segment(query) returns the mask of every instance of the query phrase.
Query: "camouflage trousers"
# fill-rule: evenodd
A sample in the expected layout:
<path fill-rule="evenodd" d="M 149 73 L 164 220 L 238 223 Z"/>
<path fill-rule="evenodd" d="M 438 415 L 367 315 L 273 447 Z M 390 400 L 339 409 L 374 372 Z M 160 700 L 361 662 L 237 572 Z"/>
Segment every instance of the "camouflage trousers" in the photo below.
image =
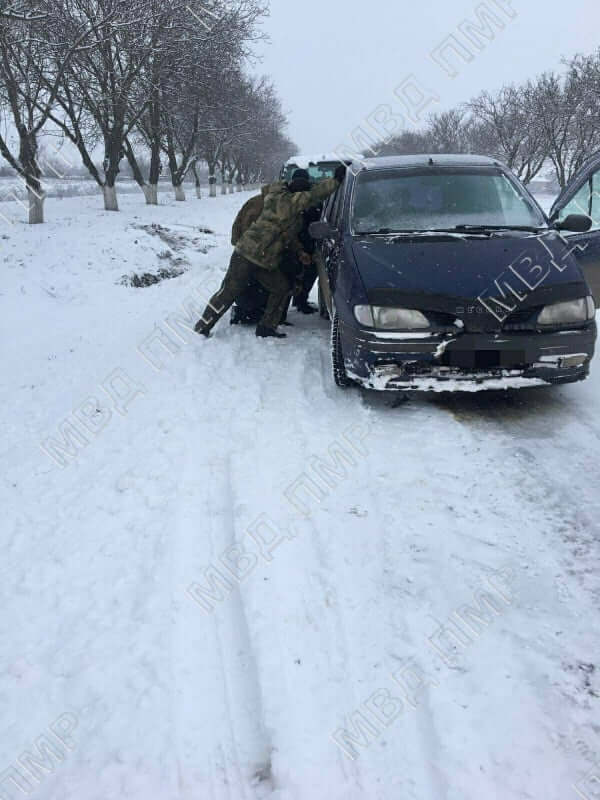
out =
<path fill-rule="evenodd" d="M 210 301 L 201 319 L 203 323 L 208 329 L 212 328 L 234 303 L 248 288 L 252 281 L 258 281 L 269 293 L 268 302 L 259 324 L 274 330 L 279 325 L 285 308 L 288 302 L 291 290 L 289 279 L 278 269 L 274 270 L 266 270 L 254 264 L 234 250 L 226 275 L 220 288 Z"/>

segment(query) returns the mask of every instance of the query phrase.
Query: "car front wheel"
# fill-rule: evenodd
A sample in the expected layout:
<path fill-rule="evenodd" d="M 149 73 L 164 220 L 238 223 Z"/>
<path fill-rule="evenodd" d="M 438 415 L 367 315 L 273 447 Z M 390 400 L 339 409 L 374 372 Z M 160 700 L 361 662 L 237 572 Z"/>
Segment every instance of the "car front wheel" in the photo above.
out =
<path fill-rule="evenodd" d="M 335 312 L 332 324 L 331 350 L 332 368 L 333 376 L 336 386 L 344 388 L 351 386 L 353 382 L 348 376 L 345 367 L 342 349 L 338 315 Z"/>
<path fill-rule="evenodd" d="M 329 315 L 327 307 L 325 302 L 323 296 L 319 280 L 318 293 L 318 299 L 319 313 L 321 318 L 325 319 L 329 319 Z"/>

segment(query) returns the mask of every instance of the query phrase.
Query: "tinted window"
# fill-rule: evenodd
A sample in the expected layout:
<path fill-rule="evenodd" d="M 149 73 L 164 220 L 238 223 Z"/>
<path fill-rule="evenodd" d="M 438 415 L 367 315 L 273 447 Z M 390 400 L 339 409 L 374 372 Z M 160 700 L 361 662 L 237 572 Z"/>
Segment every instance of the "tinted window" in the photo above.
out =
<path fill-rule="evenodd" d="M 546 224 L 539 210 L 523 191 L 499 170 L 494 168 L 464 169 L 431 169 L 421 170 L 385 170 L 364 173 L 358 178 L 354 195 L 352 215 L 354 232 L 361 233 L 382 230 L 398 231 L 448 229 L 461 225 L 520 226 L 542 227 Z"/>

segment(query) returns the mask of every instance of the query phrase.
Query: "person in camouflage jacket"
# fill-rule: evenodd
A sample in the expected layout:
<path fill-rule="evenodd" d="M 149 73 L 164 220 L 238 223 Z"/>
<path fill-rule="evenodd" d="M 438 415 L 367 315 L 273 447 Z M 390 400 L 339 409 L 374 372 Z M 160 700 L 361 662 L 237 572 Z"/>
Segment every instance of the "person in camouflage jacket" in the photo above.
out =
<path fill-rule="evenodd" d="M 303 226 L 302 212 L 320 202 L 336 191 L 341 183 L 335 178 L 330 178 L 314 185 L 307 191 L 294 192 L 286 184 L 275 184 L 264 198 L 264 209 L 258 220 L 249 228 L 236 245 L 236 251 L 261 268 L 274 271 L 279 267 L 283 251 L 288 248 L 295 252 L 303 251 L 302 245 L 298 238 Z"/>
<path fill-rule="evenodd" d="M 297 253 L 300 261 L 310 260 L 310 256 L 304 252 L 298 236 L 303 225 L 302 212 L 335 192 L 344 180 L 346 168 L 341 164 L 335 177 L 321 182 L 311 187 L 307 179 L 298 179 L 287 184 L 283 183 L 272 184 L 264 198 L 264 208 L 259 217 L 241 237 L 237 243 L 226 275 L 220 288 L 212 298 L 195 328 L 196 333 L 208 336 L 214 326 L 245 290 L 251 280 L 256 279 L 270 294 L 264 314 L 256 329 L 257 336 L 284 338 L 285 334 L 277 333 L 277 328 L 287 305 L 292 288 L 289 279 L 279 268 L 284 251 L 288 248 Z"/>
<path fill-rule="evenodd" d="M 232 231 L 231 244 L 235 247 L 242 236 L 259 217 L 264 209 L 264 199 L 269 192 L 276 184 L 265 185 L 261 189 L 261 194 L 250 198 L 244 205 L 238 214 L 233 224 Z"/>

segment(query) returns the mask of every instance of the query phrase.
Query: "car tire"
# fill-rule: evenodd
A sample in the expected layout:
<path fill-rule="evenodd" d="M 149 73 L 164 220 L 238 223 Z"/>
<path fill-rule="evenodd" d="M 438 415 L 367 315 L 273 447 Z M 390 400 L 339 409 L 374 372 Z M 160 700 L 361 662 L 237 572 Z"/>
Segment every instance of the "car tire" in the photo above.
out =
<path fill-rule="evenodd" d="M 353 382 L 348 376 L 345 367 L 342 349 L 338 315 L 334 313 L 331 332 L 331 349 L 332 371 L 335 384 L 339 387 L 344 388 L 351 386 Z"/>
<path fill-rule="evenodd" d="M 329 313 L 321 291 L 320 281 L 319 280 L 318 291 L 318 304 L 320 317 L 323 319 L 329 319 Z"/>

